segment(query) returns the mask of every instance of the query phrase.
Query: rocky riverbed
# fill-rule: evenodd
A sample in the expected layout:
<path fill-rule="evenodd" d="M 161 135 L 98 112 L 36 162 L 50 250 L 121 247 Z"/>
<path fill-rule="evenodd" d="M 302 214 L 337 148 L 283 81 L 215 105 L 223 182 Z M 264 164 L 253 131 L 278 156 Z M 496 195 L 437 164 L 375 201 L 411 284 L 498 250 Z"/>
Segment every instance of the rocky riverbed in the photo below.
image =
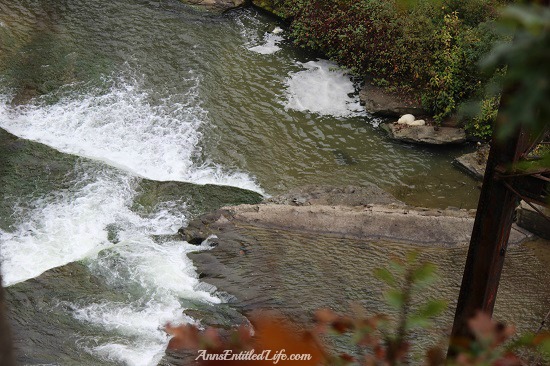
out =
<path fill-rule="evenodd" d="M 315 309 L 328 307 L 345 312 L 351 302 L 358 302 L 372 312 L 387 311 L 381 295 L 381 284 L 370 275 L 374 268 L 386 265 L 391 258 L 398 257 L 411 250 L 418 250 L 423 258 L 437 264 L 441 269 L 441 283 L 427 292 L 426 296 L 441 296 L 450 302 L 445 318 L 440 324 L 442 330 L 449 326 L 459 286 L 475 212 L 471 210 L 434 210 L 407 206 L 375 187 L 315 187 L 300 189 L 285 195 L 269 199 L 260 204 L 225 207 L 194 220 L 180 232 L 187 240 L 198 242 L 205 241 L 212 246 L 212 250 L 190 254 L 201 280 L 217 287 L 233 306 L 245 313 L 258 308 L 276 309 L 300 324 L 308 324 Z M 520 268 L 521 277 L 544 265 L 521 243 L 533 241 L 534 237 L 530 233 L 514 226 L 511 234 L 509 262 L 513 262 L 513 271 L 504 273 L 501 295 L 505 300 L 496 312 L 511 322 L 525 326 L 544 312 L 544 303 L 535 288 L 522 287 L 512 275 Z M 540 309 L 540 314 L 519 319 L 513 309 L 519 302 L 510 300 L 514 291 L 519 291 Z M 522 257 L 529 257 L 529 262 L 519 262 Z"/>

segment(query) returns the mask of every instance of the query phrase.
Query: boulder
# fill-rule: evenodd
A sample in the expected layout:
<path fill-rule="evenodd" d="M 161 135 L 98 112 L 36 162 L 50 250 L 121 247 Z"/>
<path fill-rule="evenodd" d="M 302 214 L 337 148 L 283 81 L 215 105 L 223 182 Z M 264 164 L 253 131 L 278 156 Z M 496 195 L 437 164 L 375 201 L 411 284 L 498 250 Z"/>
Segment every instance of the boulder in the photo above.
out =
<path fill-rule="evenodd" d="M 399 124 L 409 124 L 415 121 L 415 119 L 414 115 L 410 114 L 406 114 L 402 116 L 401 116 L 397 122 Z"/>
<path fill-rule="evenodd" d="M 479 180 L 482 180 L 484 175 L 488 157 L 489 150 L 490 148 L 488 144 L 482 146 L 476 151 L 471 153 L 465 154 L 455 159 L 454 162 L 457 166 L 469 173 Z"/>
<path fill-rule="evenodd" d="M 204 7 L 207 9 L 215 11 L 223 12 L 243 6 L 247 4 L 247 0 L 179 0 L 186 4 L 192 5 L 196 5 Z"/>
<path fill-rule="evenodd" d="M 412 126 L 425 126 L 426 124 L 425 120 L 415 120 L 411 122 L 407 122 L 407 125 Z"/>
<path fill-rule="evenodd" d="M 550 224 L 547 219 L 535 210 L 528 204 L 524 201 L 522 201 L 516 210 L 517 216 L 517 222 L 518 226 L 528 230 L 533 233 L 543 238 L 550 240 Z M 543 206 L 537 205 L 533 205 L 547 217 L 550 217 L 550 209 Z"/>
<path fill-rule="evenodd" d="M 380 116 L 391 117 L 399 117 L 405 114 L 422 115 L 427 114 L 420 104 L 420 103 L 411 98 L 412 99 L 403 98 L 403 96 L 391 94 L 386 91 L 381 87 L 377 87 L 370 84 L 366 83 L 359 95 L 361 103 L 369 113 Z"/>
<path fill-rule="evenodd" d="M 418 144 L 441 145 L 462 143 L 466 141 L 466 135 L 463 129 L 458 128 L 446 127 L 422 126 L 412 126 L 394 123 L 390 124 L 383 124 L 382 128 L 386 130 L 392 139 L 405 142 Z"/>

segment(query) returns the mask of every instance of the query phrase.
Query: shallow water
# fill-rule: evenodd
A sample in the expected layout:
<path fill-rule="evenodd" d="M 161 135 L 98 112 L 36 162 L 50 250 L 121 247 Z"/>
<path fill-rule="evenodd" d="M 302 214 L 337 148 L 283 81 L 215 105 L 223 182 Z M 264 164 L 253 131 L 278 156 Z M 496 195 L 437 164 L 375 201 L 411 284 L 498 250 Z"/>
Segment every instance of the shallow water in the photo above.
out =
<path fill-rule="evenodd" d="M 443 314 L 434 319 L 433 327 L 429 329 L 417 329 L 413 331 L 415 352 L 419 357 L 431 346 L 444 342 L 451 329 L 468 248 L 464 246 L 446 247 L 430 247 L 384 241 L 355 240 L 320 234 L 313 235 L 277 229 L 270 229 L 252 224 L 236 223 L 225 228 L 220 238 L 226 244 L 216 247 L 212 253 L 201 253 L 191 256 L 197 258 L 199 269 L 206 273 L 205 280 L 219 286 L 230 289 L 239 295 L 238 306 L 246 310 L 261 308 L 276 309 L 296 322 L 311 326 L 316 309 L 329 308 L 342 314 L 350 314 L 357 310 L 354 306 L 358 305 L 369 315 L 384 313 L 392 317 L 397 316 L 396 311 L 387 304 L 383 295 L 389 287 L 372 275 L 374 269 L 384 267 L 390 269 L 389 262 L 396 259 L 402 260 L 412 251 L 419 251 L 419 261 L 428 261 L 437 265 L 438 281 L 420 291 L 413 291 L 412 311 L 429 299 L 443 299 L 448 303 Z M 548 242 L 534 242 L 527 245 L 513 245 L 508 248 L 499 288 L 494 315 L 496 319 L 515 326 L 518 333 L 533 332 L 537 329 L 547 313 L 550 302 L 550 292 L 546 290 L 550 284 L 549 260 L 543 256 L 549 252 Z M 354 349 L 344 337 L 334 337 L 334 345 L 347 353 Z M 246 246 L 246 254 L 242 256 L 236 248 Z M 217 260 L 208 259 L 212 254 Z M 419 361 L 412 364 L 423 364 Z"/>
<path fill-rule="evenodd" d="M 216 205 L 257 199 L 222 186 L 240 187 L 270 196 L 304 184 L 377 184 L 408 203 L 436 207 L 474 207 L 478 194 L 476 182 L 452 166 L 451 160 L 468 148 L 434 149 L 402 145 L 389 141 L 377 127 L 379 121 L 362 112 L 357 103 L 357 84 L 334 65 L 295 50 L 283 34 L 269 33 L 279 24 L 249 9 L 220 16 L 202 12 L 173 0 L 69 1 L 0 0 L 0 128 L 29 141 L 17 140 L 0 130 L 0 195 L 0 254 L 3 276 L 12 308 L 20 358 L 25 364 L 100 364 L 154 365 L 162 358 L 168 338 L 161 329 L 166 322 L 192 322 L 183 311 L 221 302 L 214 290 L 201 283 L 185 253 L 198 248 L 174 241 L 173 234 L 192 217 Z M 173 184 L 169 181 L 216 185 L 220 188 L 183 188 L 177 184 L 170 195 L 157 194 Z M 166 183 L 144 184 L 143 178 Z"/>

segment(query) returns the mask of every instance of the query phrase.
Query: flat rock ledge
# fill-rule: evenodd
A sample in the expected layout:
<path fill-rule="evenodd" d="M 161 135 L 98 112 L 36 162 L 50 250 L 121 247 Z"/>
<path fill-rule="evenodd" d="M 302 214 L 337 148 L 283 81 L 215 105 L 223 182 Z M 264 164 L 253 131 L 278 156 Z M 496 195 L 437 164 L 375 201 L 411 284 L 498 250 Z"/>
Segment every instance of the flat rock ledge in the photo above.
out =
<path fill-rule="evenodd" d="M 449 246 L 468 245 L 475 217 L 475 210 L 442 210 L 404 207 L 394 204 L 387 205 L 371 204 L 364 206 L 329 206 L 325 205 L 303 206 L 283 205 L 272 203 L 263 203 L 256 205 L 243 205 L 223 208 L 189 224 L 188 230 L 194 230 L 203 233 L 205 239 L 212 234 L 218 237 L 217 242 L 222 242 L 226 232 L 230 232 L 232 226 L 253 226 L 273 230 L 278 230 L 359 240 L 407 243 L 416 245 Z M 519 244 L 532 236 L 529 232 L 513 227 L 509 241 L 510 245 Z"/>
<path fill-rule="evenodd" d="M 388 124 L 383 124 L 382 128 L 387 131 L 391 139 L 408 143 L 420 144 L 437 145 L 458 144 L 466 142 L 466 135 L 464 130 L 460 128 L 446 127 L 441 127 L 437 128 L 433 126 L 410 126 L 394 123 L 390 123 Z"/>
<path fill-rule="evenodd" d="M 179 233 L 187 242 L 199 244 L 212 235 L 218 236 L 217 242 L 222 242 L 227 233 L 237 226 L 254 226 L 266 229 L 361 240 L 378 241 L 387 241 L 420 245 L 449 246 L 465 245 L 469 243 L 475 216 L 475 210 L 444 209 L 446 210 L 410 207 L 396 200 L 390 195 L 373 186 L 374 187 L 309 187 L 269 199 L 259 204 L 252 204 L 224 207 L 190 222 L 186 228 L 182 228 Z M 510 236 L 509 244 L 518 244 L 531 237 L 531 233 L 514 226 Z M 378 190 L 384 193 L 377 196 Z"/>
<path fill-rule="evenodd" d="M 455 159 L 454 163 L 459 167 L 479 180 L 482 180 L 484 176 L 490 147 L 489 144 L 484 144 L 486 145 L 481 146 L 478 150 L 471 153 L 465 154 Z"/>
<path fill-rule="evenodd" d="M 373 269 L 384 265 L 392 255 L 423 247 L 422 253 L 447 264 L 447 274 L 454 278 L 451 282 L 458 286 L 476 213 L 472 210 L 443 210 L 409 207 L 389 196 L 376 187 L 309 187 L 268 199 L 262 203 L 225 207 L 191 221 L 180 233 L 193 237 L 204 246 L 210 244 L 211 250 L 189 253 L 199 275 L 200 281 L 214 286 L 225 300 L 245 315 L 254 309 L 270 309 L 279 311 L 297 324 L 310 324 L 315 309 L 327 307 L 340 311 L 349 310 L 349 302 L 378 298 L 376 292 L 379 286 L 369 275 Z M 510 235 L 510 246 L 529 240 L 533 235 L 515 226 Z M 375 311 L 382 305 L 374 301 L 369 311 Z M 458 291 L 452 285 L 448 291 Z M 446 260 L 448 256 L 455 258 L 450 262 Z"/>

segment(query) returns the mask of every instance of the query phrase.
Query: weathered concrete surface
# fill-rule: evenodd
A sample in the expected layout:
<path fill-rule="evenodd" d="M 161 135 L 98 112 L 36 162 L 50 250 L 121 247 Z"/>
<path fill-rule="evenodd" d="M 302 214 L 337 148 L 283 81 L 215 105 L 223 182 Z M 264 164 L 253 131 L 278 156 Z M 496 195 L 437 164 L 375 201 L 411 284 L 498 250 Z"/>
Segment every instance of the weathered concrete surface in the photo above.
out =
<path fill-rule="evenodd" d="M 392 123 L 390 124 L 385 124 L 382 126 L 388 133 L 391 139 L 405 142 L 419 144 L 441 145 L 450 144 L 458 144 L 466 141 L 466 135 L 463 129 L 460 128 L 444 127 L 435 128 L 434 126 L 409 126 L 401 124 Z"/>
<path fill-rule="evenodd" d="M 415 116 L 421 116 L 426 115 L 426 112 L 419 103 L 410 98 L 408 99 L 401 96 L 391 94 L 387 92 L 383 88 L 371 85 L 367 82 L 360 92 L 359 96 L 361 104 L 364 104 L 365 108 L 369 113 L 380 116 L 389 117 L 399 117 L 405 114 L 411 114 Z"/>
<path fill-rule="evenodd" d="M 455 159 L 455 164 L 479 180 L 483 179 L 487 162 L 489 150 L 489 144 L 481 146 L 477 151 L 471 153 L 465 154 Z"/>
<path fill-rule="evenodd" d="M 335 206 L 319 205 L 305 206 L 283 205 L 271 203 L 264 203 L 255 205 L 244 205 L 223 208 L 210 215 L 190 224 L 190 228 L 200 227 L 204 234 L 223 236 L 228 227 L 234 225 L 250 225 L 273 230 L 282 230 L 352 239 L 374 241 L 387 241 L 420 245 L 453 246 L 468 244 L 476 212 L 472 210 L 442 210 L 413 208 L 390 205 L 370 204 L 366 206 Z M 530 234 L 516 227 L 511 231 L 510 244 L 518 244 L 529 238 Z"/>
<path fill-rule="evenodd" d="M 201 6 L 205 8 L 210 10 L 222 12 L 230 10 L 236 8 L 241 7 L 248 4 L 248 1 L 244 0 L 179 0 L 182 2 L 187 4 Z"/>

